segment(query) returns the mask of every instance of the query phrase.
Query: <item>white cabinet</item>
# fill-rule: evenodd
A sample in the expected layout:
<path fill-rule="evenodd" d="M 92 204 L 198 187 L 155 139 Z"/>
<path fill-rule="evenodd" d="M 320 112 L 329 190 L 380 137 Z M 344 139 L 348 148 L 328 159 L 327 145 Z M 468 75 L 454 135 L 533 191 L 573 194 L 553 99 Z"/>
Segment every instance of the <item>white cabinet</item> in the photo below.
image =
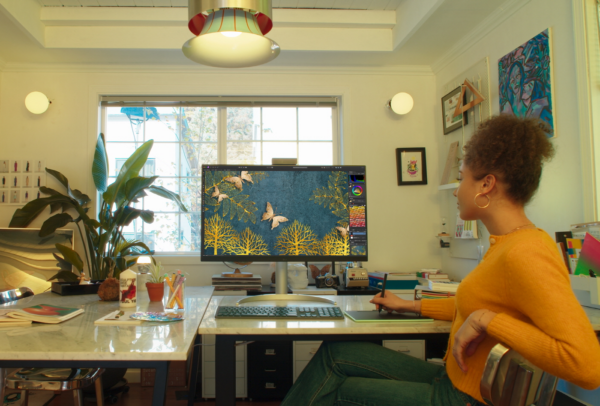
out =
<path fill-rule="evenodd" d="M 382 346 L 420 359 L 425 360 L 425 340 L 384 340 Z"/>
<path fill-rule="evenodd" d="M 215 398 L 215 345 L 215 335 L 202 335 L 202 385 L 202 398 Z M 236 398 L 247 398 L 247 386 L 246 345 L 236 346 Z"/>
<path fill-rule="evenodd" d="M 293 368 L 293 382 L 296 381 L 300 374 L 317 351 L 321 345 L 322 341 L 295 341 L 293 344 L 294 363 Z"/>

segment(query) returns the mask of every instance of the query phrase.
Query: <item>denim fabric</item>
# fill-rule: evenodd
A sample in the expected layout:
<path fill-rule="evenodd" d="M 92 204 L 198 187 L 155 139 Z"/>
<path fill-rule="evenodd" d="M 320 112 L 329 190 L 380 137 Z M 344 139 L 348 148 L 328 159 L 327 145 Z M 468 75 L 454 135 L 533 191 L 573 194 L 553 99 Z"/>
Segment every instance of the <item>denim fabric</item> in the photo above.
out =
<path fill-rule="evenodd" d="M 469 406 L 483 405 L 470 396 L 456 389 L 452 384 L 443 367 L 367 342 L 324 342 L 288 393 L 281 406 L 384 406 L 388 405 L 399 406 Z"/>

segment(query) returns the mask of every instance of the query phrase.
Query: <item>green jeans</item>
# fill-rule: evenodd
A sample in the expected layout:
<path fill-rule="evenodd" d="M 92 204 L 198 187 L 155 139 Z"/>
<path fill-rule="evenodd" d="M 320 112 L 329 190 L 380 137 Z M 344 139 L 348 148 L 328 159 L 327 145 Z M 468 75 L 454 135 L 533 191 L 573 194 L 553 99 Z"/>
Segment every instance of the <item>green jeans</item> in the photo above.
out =
<path fill-rule="evenodd" d="M 363 342 L 324 342 L 288 393 L 281 406 L 340 406 L 344 405 L 379 406 L 391 405 L 396 406 L 469 406 L 483 405 L 472 397 L 455 388 L 446 374 L 445 368 L 371 343 Z"/>

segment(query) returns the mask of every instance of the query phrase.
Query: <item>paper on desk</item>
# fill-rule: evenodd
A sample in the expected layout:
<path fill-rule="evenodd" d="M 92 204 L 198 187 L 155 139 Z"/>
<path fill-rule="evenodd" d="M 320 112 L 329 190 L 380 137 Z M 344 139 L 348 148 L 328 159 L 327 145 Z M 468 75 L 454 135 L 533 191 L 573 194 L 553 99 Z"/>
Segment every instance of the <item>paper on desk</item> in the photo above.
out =
<path fill-rule="evenodd" d="M 99 319 L 94 322 L 95 325 L 141 325 L 143 321 L 139 320 L 131 319 L 130 316 L 136 311 L 124 311 L 116 310 Z M 119 317 L 115 316 L 119 315 Z"/>

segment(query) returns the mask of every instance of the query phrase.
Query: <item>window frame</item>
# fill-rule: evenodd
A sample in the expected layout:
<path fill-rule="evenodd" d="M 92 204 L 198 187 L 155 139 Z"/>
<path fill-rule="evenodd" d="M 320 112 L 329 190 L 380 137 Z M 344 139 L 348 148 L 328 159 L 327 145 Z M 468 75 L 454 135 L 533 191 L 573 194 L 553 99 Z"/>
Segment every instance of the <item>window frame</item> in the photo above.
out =
<path fill-rule="evenodd" d="M 323 141 L 313 140 L 307 142 L 317 142 L 332 143 L 332 165 L 342 164 L 342 135 L 340 129 L 340 99 L 336 97 L 321 96 L 311 97 L 234 97 L 175 97 L 163 96 L 159 97 L 145 96 L 100 96 L 99 115 L 101 132 L 106 132 L 108 121 L 108 107 L 199 107 L 217 107 L 217 159 L 219 163 L 227 163 L 227 108 L 232 107 L 296 107 L 296 140 L 276 142 L 293 142 L 297 144 L 296 151 L 298 156 L 300 143 L 302 142 L 299 138 L 299 108 L 306 107 L 330 107 L 332 116 L 332 140 Z M 157 251 L 155 256 L 164 256 L 184 258 L 198 256 L 200 251 Z M 176 179 L 190 178 L 181 174 L 181 146 L 184 142 L 171 142 L 179 144 L 179 174 Z M 155 211 L 155 213 L 174 214 L 184 213 L 179 211 Z M 103 198 L 99 192 L 97 198 L 97 211 Z M 260 126 L 262 135 L 262 108 L 261 110 Z M 264 141 L 261 139 L 261 161 Z M 178 234 L 181 234 L 181 221 L 178 225 Z M 198 144 L 207 142 L 191 142 Z"/>

